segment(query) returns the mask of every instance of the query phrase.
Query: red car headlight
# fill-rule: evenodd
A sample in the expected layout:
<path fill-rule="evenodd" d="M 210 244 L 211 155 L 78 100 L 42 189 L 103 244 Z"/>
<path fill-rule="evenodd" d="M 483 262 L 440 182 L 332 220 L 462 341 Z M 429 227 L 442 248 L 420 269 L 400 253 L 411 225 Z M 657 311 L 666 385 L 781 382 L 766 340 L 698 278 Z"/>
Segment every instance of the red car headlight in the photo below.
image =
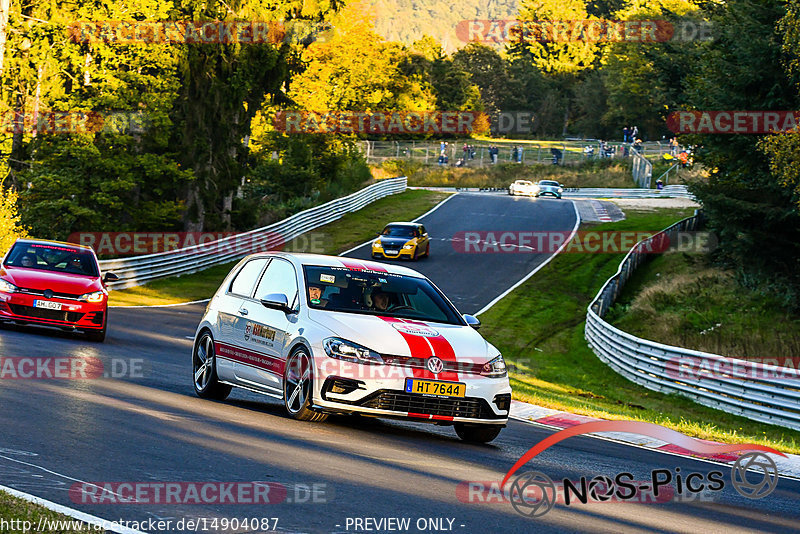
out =
<path fill-rule="evenodd" d="M 95 292 L 89 293 L 81 295 L 79 298 L 80 301 L 92 303 L 97 303 L 102 302 L 105 296 L 105 293 L 101 291 L 97 291 Z"/>
<path fill-rule="evenodd" d="M 17 286 L 14 285 L 7 281 L 3 279 L 0 279 L 0 292 L 7 293 L 14 293 L 18 290 Z"/>

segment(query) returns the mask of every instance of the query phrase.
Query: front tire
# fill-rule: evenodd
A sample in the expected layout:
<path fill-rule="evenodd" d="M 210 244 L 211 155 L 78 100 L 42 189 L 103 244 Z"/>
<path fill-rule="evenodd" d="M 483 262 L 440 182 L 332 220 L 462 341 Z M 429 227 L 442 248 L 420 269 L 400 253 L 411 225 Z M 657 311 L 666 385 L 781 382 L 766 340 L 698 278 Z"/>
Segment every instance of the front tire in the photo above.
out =
<path fill-rule="evenodd" d="M 224 400 L 230 394 L 232 387 L 228 385 L 220 383 L 216 371 L 216 361 L 213 338 L 210 332 L 204 331 L 200 337 L 195 343 L 192 359 L 192 367 L 194 388 L 197 395 L 202 398 L 217 400 Z"/>
<path fill-rule="evenodd" d="M 298 347 L 291 354 L 287 361 L 284 373 L 284 396 L 284 405 L 287 412 L 294 419 L 305 421 L 319 422 L 327 419 L 327 414 L 311 410 L 313 385 L 313 362 L 304 347 Z"/>
<path fill-rule="evenodd" d="M 495 439 L 499 434 L 503 427 L 499 425 L 473 425 L 462 423 L 455 423 L 454 427 L 457 434 L 463 441 L 475 443 L 488 443 Z"/>

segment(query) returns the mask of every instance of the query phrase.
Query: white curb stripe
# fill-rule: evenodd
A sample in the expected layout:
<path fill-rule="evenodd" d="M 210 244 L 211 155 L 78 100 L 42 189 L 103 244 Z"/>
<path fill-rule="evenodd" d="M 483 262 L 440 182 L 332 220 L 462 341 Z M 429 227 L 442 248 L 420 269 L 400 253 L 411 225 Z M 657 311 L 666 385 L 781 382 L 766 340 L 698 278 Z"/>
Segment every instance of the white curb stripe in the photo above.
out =
<path fill-rule="evenodd" d="M 593 438 L 606 440 L 653 451 L 658 453 L 681 457 L 718 465 L 732 465 L 734 462 L 726 462 L 718 460 L 703 458 L 661 449 L 667 443 L 648 436 L 622 432 L 598 432 L 585 435 Z M 529 404 L 521 401 L 512 400 L 509 418 L 542 427 L 559 431 L 565 428 L 539 421 L 554 415 L 563 414 L 564 418 L 574 418 L 573 414 Z M 774 454 L 768 453 L 775 462 L 778 469 L 779 476 L 783 478 L 800 479 L 800 455 L 787 453 L 785 458 Z M 597 422 L 603 419 L 590 418 Z"/>
<path fill-rule="evenodd" d="M 0 485 L 0 490 L 8 493 L 13 496 L 34 504 L 41 506 L 47 509 L 76 519 L 92 525 L 100 525 L 104 530 L 121 534 L 147 534 L 141 531 L 125 527 L 115 522 L 100 518 L 41 498 L 33 495 L 16 490 L 12 488 Z"/>

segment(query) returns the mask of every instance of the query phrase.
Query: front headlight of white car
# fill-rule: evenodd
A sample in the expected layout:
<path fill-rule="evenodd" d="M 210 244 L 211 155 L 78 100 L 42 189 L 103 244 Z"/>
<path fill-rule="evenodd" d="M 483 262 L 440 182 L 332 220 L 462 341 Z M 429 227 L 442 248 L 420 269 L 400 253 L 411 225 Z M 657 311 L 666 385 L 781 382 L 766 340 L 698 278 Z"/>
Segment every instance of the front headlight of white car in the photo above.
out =
<path fill-rule="evenodd" d="M 88 293 L 81 295 L 79 298 L 80 301 L 92 303 L 97 303 L 102 302 L 105 294 L 101 291 L 95 291 L 97 292 Z"/>
<path fill-rule="evenodd" d="M 403 245 L 403 249 L 410 250 L 408 249 L 412 249 L 416 246 L 415 245 L 414 243 L 405 243 L 407 244 Z"/>
<path fill-rule="evenodd" d="M 562 193 L 563 192 L 563 188 L 561 187 L 559 187 L 558 190 L 559 193 Z"/>
<path fill-rule="evenodd" d="M 373 364 L 382 364 L 384 363 L 380 354 L 367 348 L 346 340 L 338 338 L 328 338 L 323 341 L 323 346 L 327 355 L 332 358 L 344 360 L 358 363 Z"/>
<path fill-rule="evenodd" d="M 7 281 L 2 279 L 0 279 L 0 292 L 8 293 L 12 293 L 16 292 L 18 288 L 14 285 Z"/>
<path fill-rule="evenodd" d="M 502 355 L 499 355 L 485 364 L 484 365 L 481 374 L 488 377 L 498 378 L 507 376 L 507 368 Z"/>

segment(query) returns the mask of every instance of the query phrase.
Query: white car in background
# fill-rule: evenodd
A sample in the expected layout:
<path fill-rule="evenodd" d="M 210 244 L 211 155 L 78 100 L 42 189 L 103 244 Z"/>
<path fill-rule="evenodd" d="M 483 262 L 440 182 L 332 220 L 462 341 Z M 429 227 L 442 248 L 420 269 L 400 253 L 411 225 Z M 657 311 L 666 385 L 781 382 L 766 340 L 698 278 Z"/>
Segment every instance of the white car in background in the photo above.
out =
<path fill-rule="evenodd" d="M 306 254 L 260 253 L 246 257 L 233 268 L 211 300 L 196 331 L 192 355 L 193 382 L 196 393 L 202 398 L 225 399 L 234 386 L 282 399 L 287 413 L 297 420 L 320 421 L 332 413 L 398 418 L 454 426 L 457 434 L 466 441 L 487 442 L 495 438 L 508 421 L 511 393 L 505 362 L 498 350 L 479 335 L 477 318 L 460 314 L 449 300 L 423 275 L 404 267 L 354 259 Z"/>
<path fill-rule="evenodd" d="M 519 195 L 534 196 L 538 190 L 536 184 L 530 181 L 526 180 L 517 180 L 509 186 L 509 195 Z"/>

